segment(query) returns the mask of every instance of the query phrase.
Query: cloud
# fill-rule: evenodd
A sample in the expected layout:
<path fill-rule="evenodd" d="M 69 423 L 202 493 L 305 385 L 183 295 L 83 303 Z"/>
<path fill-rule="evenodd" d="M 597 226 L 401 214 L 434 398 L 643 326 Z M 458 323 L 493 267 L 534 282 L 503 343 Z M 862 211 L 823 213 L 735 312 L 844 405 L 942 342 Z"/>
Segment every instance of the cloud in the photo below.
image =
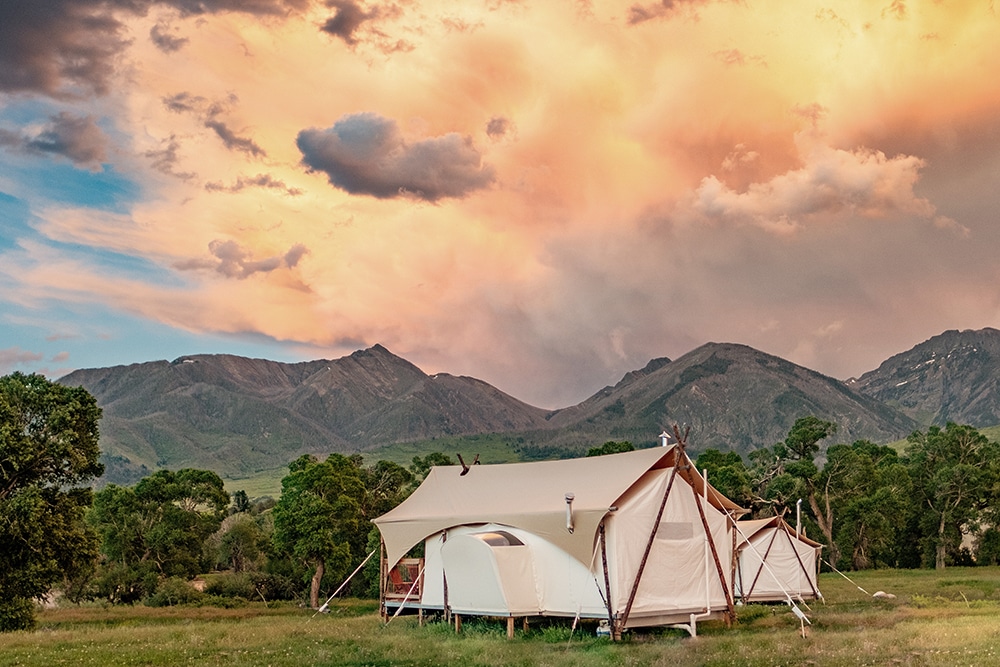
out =
<path fill-rule="evenodd" d="M 205 184 L 205 189 L 212 192 L 220 192 L 237 193 L 249 187 L 255 187 L 269 189 L 281 190 L 291 196 L 297 196 L 303 194 L 303 190 L 286 185 L 284 181 L 279 180 L 268 174 L 259 174 L 252 177 L 246 177 L 240 176 L 234 184 L 227 186 L 219 182 L 210 182 Z"/>
<path fill-rule="evenodd" d="M 161 148 L 148 150 L 143 153 L 144 157 L 149 158 L 154 169 L 164 174 L 177 177 L 183 180 L 193 178 L 195 174 L 188 172 L 179 172 L 174 169 L 179 160 L 178 151 L 180 147 L 175 135 L 172 135 L 161 142 Z"/>
<path fill-rule="evenodd" d="M 778 175 L 766 182 L 751 184 L 744 193 L 730 189 L 714 176 L 705 177 L 695 193 L 693 209 L 706 218 L 755 225 L 774 232 L 785 233 L 795 231 L 805 221 L 832 215 L 852 215 L 870 219 L 882 219 L 903 215 L 912 215 L 928 220 L 934 218 L 935 208 L 928 200 L 916 196 L 912 189 L 925 162 L 917 157 L 901 155 L 888 159 L 882 152 L 863 148 L 850 151 L 826 147 L 817 147 L 807 156 L 805 167 Z"/>
<path fill-rule="evenodd" d="M 661 0 L 660 2 L 646 5 L 636 4 L 632 5 L 628 10 L 627 21 L 628 25 L 636 25 L 650 20 L 672 16 L 685 6 L 690 7 L 701 4 L 706 4 L 707 0 Z"/>
<path fill-rule="evenodd" d="M 497 140 L 503 138 L 507 133 L 511 131 L 513 127 L 513 123 L 507 118 L 500 116 L 495 116 L 487 123 L 486 130 L 487 135 L 492 139 Z"/>
<path fill-rule="evenodd" d="M 239 136 L 223 122 L 218 120 L 212 120 L 205 121 L 205 127 L 212 129 L 228 149 L 241 152 L 257 157 L 265 157 L 266 153 L 252 138 Z"/>
<path fill-rule="evenodd" d="M 35 135 L 31 136 L 0 130 L 0 146 L 7 146 L 19 152 L 37 155 L 54 155 L 64 157 L 76 165 L 99 171 L 102 163 L 107 159 L 107 138 L 92 116 L 74 116 L 66 112 L 61 112 L 49 118 L 49 122 Z"/>
<path fill-rule="evenodd" d="M 395 121 L 370 112 L 344 116 L 330 128 L 302 130 L 298 135 L 297 144 L 309 169 L 324 172 L 332 185 L 352 194 L 365 194 L 380 198 L 407 196 L 432 202 L 444 198 L 460 198 L 491 185 L 495 179 L 493 167 L 483 164 L 481 156 L 468 138 L 455 133 L 410 143 L 404 140 Z"/>
<path fill-rule="evenodd" d="M 189 93 L 185 91 L 161 98 L 164 106 L 171 111 L 177 113 L 191 113 L 202 112 L 206 110 L 208 106 L 208 102 L 206 98 Z"/>
<path fill-rule="evenodd" d="M 215 259 L 195 259 L 175 263 L 174 267 L 180 270 L 213 270 L 229 278 L 244 279 L 256 273 L 268 273 L 281 268 L 294 268 L 309 251 L 303 244 L 294 244 L 283 256 L 274 256 L 259 260 L 252 259 L 252 251 L 232 240 L 213 240 L 209 245 L 209 251 Z"/>
<path fill-rule="evenodd" d="M 105 94 L 116 65 L 115 59 L 128 43 L 121 17 L 145 15 L 152 6 L 173 8 L 182 16 L 227 12 L 238 12 L 256 15 L 279 15 L 291 10 L 302 10 L 309 4 L 307 0 L 7 0 L 0 4 L 0 91 L 40 93 L 57 97 L 76 97 L 90 93 Z"/>
<path fill-rule="evenodd" d="M 37 353 L 24 350 L 18 347 L 12 347 L 5 349 L 0 349 L 0 374 L 6 374 L 12 371 L 15 367 L 43 360 L 44 355 Z"/>
<path fill-rule="evenodd" d="M 357 41 L 354 34 L 364 23 L 378 18 L 380 14 L 380 8 L 376 7 L 366 12 L 360 5 L 352 0 L 330 0 L 328 5 L 336 9 L 335 14 L 326 21 L 321 28 L 322 31 L 339 38 L 352 47 Z"/>
<path fill-rule="evenodd" d="M 150 37 L 152 41 L 159 49 L 165 53 L 171 53 L 180 50 L 189 40 L 183 37 L 179 37 L 173 34 L 177 30 L 165 22 L 158 22 L 150 31 Z"/>

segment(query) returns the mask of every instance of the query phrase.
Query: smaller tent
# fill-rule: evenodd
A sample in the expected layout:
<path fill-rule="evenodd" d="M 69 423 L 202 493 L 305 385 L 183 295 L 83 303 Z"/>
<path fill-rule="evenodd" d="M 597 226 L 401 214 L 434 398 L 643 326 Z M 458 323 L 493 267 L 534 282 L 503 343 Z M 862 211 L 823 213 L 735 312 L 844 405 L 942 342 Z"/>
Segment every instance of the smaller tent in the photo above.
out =
<path fill-rule="evenodd" d="M 737 560 L 735 567 L 733 587 L 735 596 L 746 602 L 758 602 L 817 599 L 822 597 L 817 584 L 818 567 L 822 545 L 796 532 L 779 516 L 764 519 L 738 521 L 734 524 L 737 530 L 736 541 Z"/>

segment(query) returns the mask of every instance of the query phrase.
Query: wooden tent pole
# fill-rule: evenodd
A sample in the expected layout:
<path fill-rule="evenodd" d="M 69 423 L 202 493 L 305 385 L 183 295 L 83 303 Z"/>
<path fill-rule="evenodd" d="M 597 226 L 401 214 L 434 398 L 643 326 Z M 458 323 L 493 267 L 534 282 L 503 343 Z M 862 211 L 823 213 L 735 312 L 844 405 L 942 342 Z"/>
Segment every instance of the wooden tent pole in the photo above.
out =
<path fill-rule="evenodd" d="M 760 576 L 765 566 L 767 558 L 776 538 L 777 533 L 773 533 L 763 557 L 762 556 L 761 563 L 750 587 L 749 591 L 745 594 L 744 600 L 748 600 L 751 595 Z"/>
<path fill-rule="evenodd" d="M 448 590 L 448 585 L 446 572 L 443 566 L 443 557 L 442 559 L 442 574 L 443 596 L 443 614 L 445 622 L 450 622 L 451 618 L 451 613 L 449 605 Z M 447 528 L 442 534 L 442 547 L 446 543 L 448 536 Z"/>
<path fill-rule="evenodd" d="M 606 604 L 608 613 L 609 627 L 612 631 L 612 640 L 617 641 L 614 630 L 615 628 L 611 593 L 609 572 L 606 548 L 605 526 L 603 520 L 599 526 L 599 534 L 606 594 Z"/>
<path fill-rule="evenodd" d="M 800 568 L 805 575 L 815 598 L 819 598 L 819 595 L 814 585 L 810 576 L 803 563 L 795 545 L 791 540 L 791 536 L 786 524 L 782 520 L 782 527 L 783 531 L 786 536 L 799 564 Z"/>
<path fill-rule="evenodd" d="M 678 442 L 675 451 L 675 462 L 664 494 L 662 499 L 654 522 L 633 584 L 631 589 L 627 603 L 621 619 L 612 629 L 612 633 L 619 638 L 627 623 L 642 575 L 664 511 L 666 503 L 680 467 L 681 458 L 678 454 L 678 449 L 683 452 L 682 444 Z"/>

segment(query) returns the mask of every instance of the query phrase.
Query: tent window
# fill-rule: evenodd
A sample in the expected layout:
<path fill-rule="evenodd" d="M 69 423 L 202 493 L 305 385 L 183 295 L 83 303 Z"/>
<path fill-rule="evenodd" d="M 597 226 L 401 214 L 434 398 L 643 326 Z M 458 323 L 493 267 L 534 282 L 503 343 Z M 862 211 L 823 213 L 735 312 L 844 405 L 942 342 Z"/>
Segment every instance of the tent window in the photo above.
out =
<path fill-rule="evenodd" d="M 656 538 L 660 540 L 690 540 L 693 536 L 693 524 L 689 522 L 661 522 L 657 528 Z"/>
<path fill-rule="evenodd" d="M 473 536 L 485 542 L 492 547 L 513 546 L 523 546 L 523 542 L 513 535 L 505 531 L 497 531 L 493 532 L 479 533 Z"/>

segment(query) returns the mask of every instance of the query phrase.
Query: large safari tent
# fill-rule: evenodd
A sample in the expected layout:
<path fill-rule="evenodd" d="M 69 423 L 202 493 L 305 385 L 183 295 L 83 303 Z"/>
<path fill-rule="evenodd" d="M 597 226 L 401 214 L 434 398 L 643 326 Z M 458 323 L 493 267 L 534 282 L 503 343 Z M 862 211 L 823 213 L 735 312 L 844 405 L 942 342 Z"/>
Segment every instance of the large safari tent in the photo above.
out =
<path fill-rule="evenodd" d="M 375 521 L 382 535 L 382 613 L 442 613 L 459 624 L 463 615 L 506 617 L 511 635 L 515 618 L 547 616 L 606 619 L 614 637 L 630 627 L 674 625 L 695 633 L 697 619 L 733 618 L 732 583 L 735 533 L 730 527 L 745 511 L 705 482 L 679 444 L 654 448 L 590 458 L 512 464 L 435 467 L 409 499 Z M 405 558 L 420 543 L 425 547 L 421 558 Z"/>

